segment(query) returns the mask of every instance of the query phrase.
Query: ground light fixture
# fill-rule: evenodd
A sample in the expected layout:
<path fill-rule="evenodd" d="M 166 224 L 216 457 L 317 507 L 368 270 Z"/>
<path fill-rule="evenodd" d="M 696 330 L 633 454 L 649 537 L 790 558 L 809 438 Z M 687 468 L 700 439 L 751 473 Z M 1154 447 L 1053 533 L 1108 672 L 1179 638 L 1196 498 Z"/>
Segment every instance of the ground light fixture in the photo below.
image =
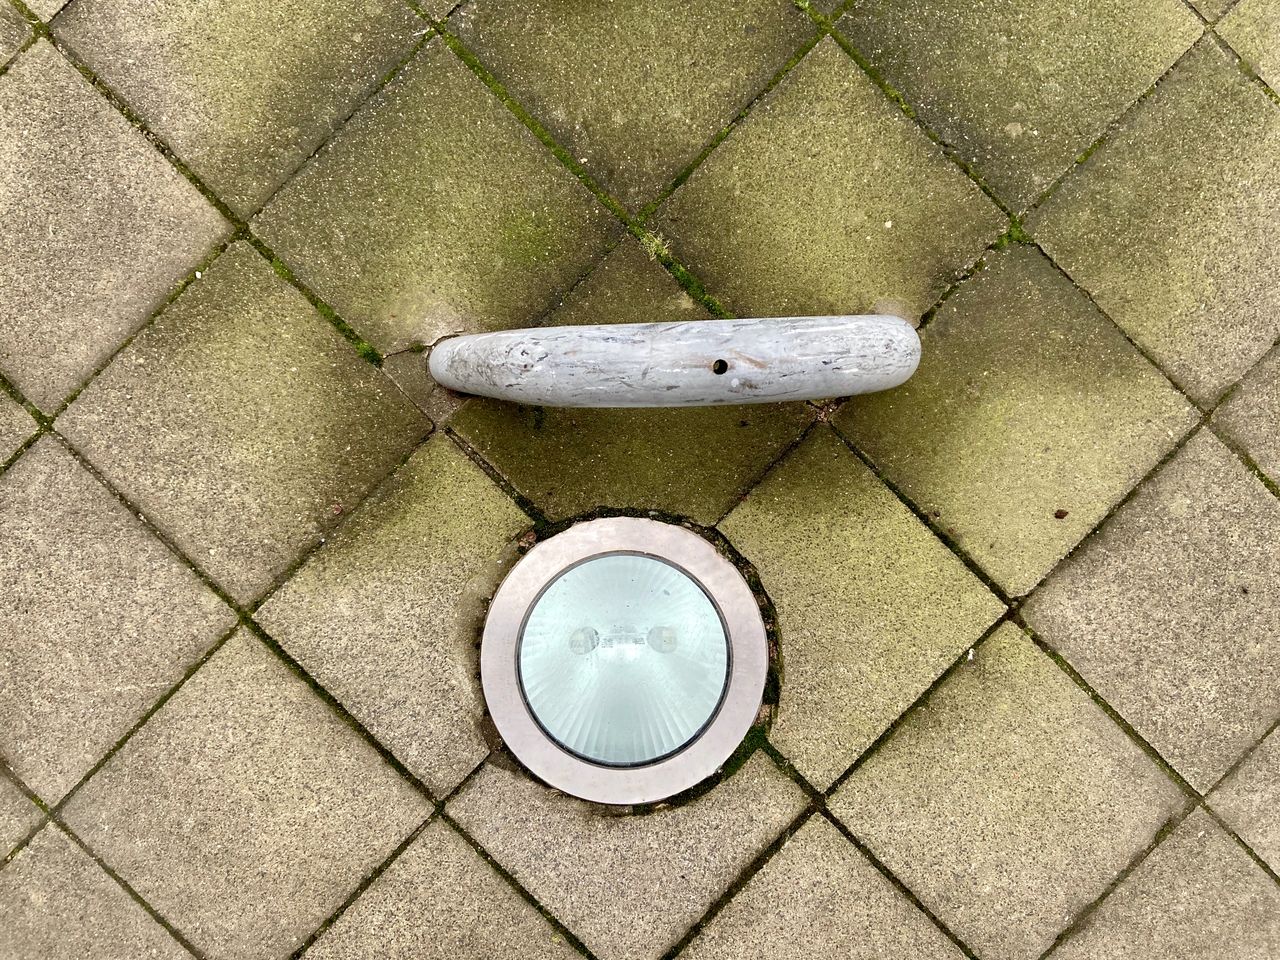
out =
<path fill-rule="evenodd" d="M 661 800 L 694 786 L 715 772 L 740 744 L 759 714 L 768 666 L 767 636 L 757 600 L 741 573 L 706 540 L 682 526 L 640 518 L 615 517 L 581 522 L 535 546 L 514 566 L 494 596 L 484 628 L 481 650 L 482 685 L 488 708 L 506 745 L 533 774 L 552 786 L 583 799 L 610 804 L 639 804 Z"/>

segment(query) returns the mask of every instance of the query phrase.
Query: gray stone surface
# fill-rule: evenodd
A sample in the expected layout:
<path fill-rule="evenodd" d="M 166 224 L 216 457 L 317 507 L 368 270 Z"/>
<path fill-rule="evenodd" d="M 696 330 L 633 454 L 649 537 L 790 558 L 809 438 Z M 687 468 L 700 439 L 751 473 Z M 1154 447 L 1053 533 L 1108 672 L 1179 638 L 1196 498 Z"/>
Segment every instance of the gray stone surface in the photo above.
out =
<path fill-rule="evenodd" d="M 1146 0 L 1138 16 L 1130 0 L 1095 0 L 1085 8 L 1070 0 L 991 0 L 981 5 L 959 0 L 873 0 L 853 4 L 837 26 L 916 110 L 923 121 L 975 168 L 982 180 L 1015 209 L 1026 208 L 1156 80 L 1201 33 L 1201 23 L 1180 0 Z"/>
<path fill-rule="evenodd" d="M 59 429 L 196 562 L 242 603 L 256 598 L 404 457 L 430 426 L 393 385 L 361 357 L 297 290 L 286 284 L 250 246 L 235 244 L 107 369 L 59 420 Z"/>
<path fill-rule="evenodd" d="M 1215 789 L 1209 798 L 1210 806 L 1275 870 L 1280 873 L 1280 728 L 1277 728 L 1228 776 Z"/>
<path fill-rule="evenodd" d="M 411 50 L 424 25 L 402 0 L 364 0 L 351 4 L 332 4 L 317 0 L 276 0 L 270 3 L 228 0 L 76 0 L 56 21 L 57 38 L 68 44 L 220 198 L 244 217 L 256 210 Z"/>
<path fill-rule="evenodd" d="M 1073 916 L 1095 899 L 1184 802 L 1181 793 L 1150 759 L 1016 626 L 1004 625 L 928 699 L 832 798 L 831 808 L 842 821 L 977 954 L 989 960 L 1033 960 L 1046 950 Z"/>
<path fill-rule="evenodd" d="M 670 241 L 672 252 L 739 315 L 793 315 L 882 311 L 918 319 L 956 275 L 976 259 L 984 247 L 1005 229 L 1006 218 L 873 83 L 833 41 L 826 39 L 770 92 L 660 210 L 656 228 Z"/>
<path fill-rule="evenodd" d="M 1211 403 L 1262 356 L 1280 333 L 1280 291 L 1273 280 L 1280 268 L 1280 112 L 1262 89 L 1210 40 L 1199 45 L 1029 219 L 1029 228 L 1048 252 L 1196 401 Z"/>
<path fill-rule="evenodd" d="M 255 228 L 317 293 L 384 353 L 430 342 L 448 333 L 520 326 L 541 315 L 585 272 L 619 229 L 616 221 L 440 41 L 435 39 L 388 87 L 361 110 L 324 151 L 284 188 L 256 221 Z"/>
<path fill-rule="evenodd" d="M 298 661 L 439 796 L 448 792 L 490 752 L 479 725 L 484 711 L 478 680 L 477 642 L 482 621 L 482 605 L 497 586 L 505 562 L 514 559 L 513 538 L 531 522 L 493 481 L 446 437 L 437 434 L 381 490 L 257 612 L 257 619 Z"/>
<path fill-rule="evenodd" d="M 1195 787 L 1204 792 L 1280 717 L 1280 648 L 1275 641 L 1275 624 L 1280 621 L 1280 503 L 1209 431 L 1201 431 L 1041 588 L 1025 607 L 1026 620 Z"/>
<path fill-rule="evenodd" d="M 1269 960 L 1280 955 L 1280 889 L 1208 815 L 1196 810 L 1141 863 L 1061 947 L 1050 955 L 1053 960 L 1257 960 Z"/>
<path fill-rule="evenodd" d="M 812 409 L 802 404 L 759 405 L 748 409 L 600 410 L 521 407 L 495 401 L 472 400 L 455 417 L 453 427 L 521 492 L 553 518 L 569 517 L 601 506 L 661 510 L 713 525 L 740 495 L 796 438 L 812 418 Z M 648 258 L 637 242 L 621 243 L 545 320 L 550 324 L 612 323 L 704 319 L 708 313 L 685 293 L 658 263 Z"/>
<path fill-rule="evenodd" d="M 1217 25 L 1218 35 L 1224 39 L 1241 55 L 1242 59 L 1274 89 L 1280 87 L 1280 2 L 1276 0 L 1240 0 Z"/>
<path fill-rule="evenodd" d="M 50 44 L 41 40 L 18 58 L 0 78 L 0 221 L 5 225 L 0 234 L 0 370 L 37 406 L 50 413 L 148 319 L 231 227 Z"/>
<path fill-rule="evenodd" d="M 1003 611 L 1002 605 L 826 427 L 818 427 L 720 526 L 732 542 L 754 564 L 777 611 L 784 676 L 783 694 L 770 740 L 820 789 L 829 786 L 939 674 L 976 640 Z"/>
<path fill-rule="evenodd" d="M 41 810 L 13 783 L 6 776 L 0 775 L 0 863 L 9 855 L 14 846 L 20 842 L 40 823 L 44 816 Z"/>
<path fill-rule="evenodd" d="M 424 350 L 407 350 L 384 356 L 381 370 L 400 388 L 406 397 L 438 426 L 445 426 L 466 399 L 446 390 L 433 382 L 427 372 L 427 358 Z"/>
<path fill-rule="evenodd" d="M 24 16 L 12 4 L 5 0 L 0 6 L 0 67 L 4 66 L 19 49 L 31 36 L 30 26 Z"/>
<path fill-rule="evenodd" d="M 235 615 L 55 439 L 44 437 L 0 477 L 0 691 L 0 752 L 26 784 L 49 804 L 56 803 L 146 711 L 235 621 Z"/>
<path fill-rule="evenodd" d="M 144 957 L 159 960 L 190 960 L 190 954 L 79 847 L 54 825 L 44 828 L 0 873 L 0 927 L 3 931 L 0 954 L 8 960 L 137 960 Z"/>
<path fill-rule="evenodd" d="M 459 960 L 463 958 L 520 958 L 524 960 L 550 960 L 580 956 L 534 908 L 525 901 L 460 835 L 441 820 L 434 821 L 304 955 L 310 960 Z"/>
<path fill-rule="evenodd" d="M 947 300 L 925 329 L 922 367 L 904 387 L 874 396 L 856 398 L 842 409 L 836 423 L 914 503 L 931 516 L 1011 596 L 1027 594 L 1159 460 L 1196 421 L 1195 411 L 1168 381 L 1125 340 L 1123 334 L 1033 248 L 1019 245 L 1000 253 Z"/>
<path fill-rule="evenodd" d="M 767 957 L 779 960 L 959 960 L 963 954 L 825 818 L 815 815 L 800 828 L 680 955 L 683 960 L 739 960 L 746 957 Z"/>
<path fill-rule="evenodd" d="M 33 0 L 26 5 L 36 13 L 39 17 L 47 22 L 53 18 L 58 12 L 69 0 Z"/>
<path fill-rule="evenodd" d="M 534 783 L 526 774 L 489 763 L 448 806 L 448 813 L 537 899 L 572 930 L 600 960 L 654 960 L 671 947 L 743 870 L 805 808 L 805 796 L 759 751 L 729 779 L 691 803 L 638 816 L 615 816 Z M 610 891 L 625 891 L 625 909 L 612 909 Z"/>
<path fill-rule="evenodd" d="M 727 123 L 758 94 L 816 28 L 789 0 L 725 0 L 709 6 L 673 0 L 611 0 L 604 4 L 566 4 L 551 0 L 472 0 L 449 23 L 523 106 L 550 128 L 560 142 L 603 186 L 632 208 L 655 198 Z"/>
<path fill-rule="evenodd" d="M 70 824 L 131 886 L 209 957 L 259 958 L 285 956 L 341 904 L 366 873 L 388 855 L 427 815 L 430 805 L 258 640 L 243 630 L 230 639 L 72 799 L 64 811 Z"/>
<path fill-rule="evenodd" d="M 0 391 L 0 464 L 12 456 L 15 451 L 36 432 L 38 425 L 32 416 L 18 403 L 10 398 L 4 393 Z"/>
<path fill-rule="evenodd" d="M 1213 425 L 1218 434 L 1242 449 L 1273 482 L 1280 483 L 1280 349 L 1273 349 L 1241 382 L 1214 414 Z"/>

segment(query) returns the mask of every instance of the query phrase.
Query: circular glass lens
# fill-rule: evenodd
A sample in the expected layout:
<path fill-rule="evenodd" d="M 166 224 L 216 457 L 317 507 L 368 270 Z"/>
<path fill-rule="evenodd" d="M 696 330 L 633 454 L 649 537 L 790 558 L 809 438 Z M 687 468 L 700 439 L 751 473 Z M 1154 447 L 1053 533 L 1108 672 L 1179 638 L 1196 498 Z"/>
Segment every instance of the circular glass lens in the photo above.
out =
<path fill-rule="evenodd" d="M 556 578 L 533 605 L 522 632 L 517 656 L 520 684 L 532 714 L 545 731 L 564 748 L 585 759 L 607 765 L 649 764 L 682 748 L 701 732 L 717 709 L 728 679 L 728 642 L 722 622 L 709 597 L 693 579 L 670 564 L 651 557 L 629 554 L 607 554 L 582 562 Z"/>

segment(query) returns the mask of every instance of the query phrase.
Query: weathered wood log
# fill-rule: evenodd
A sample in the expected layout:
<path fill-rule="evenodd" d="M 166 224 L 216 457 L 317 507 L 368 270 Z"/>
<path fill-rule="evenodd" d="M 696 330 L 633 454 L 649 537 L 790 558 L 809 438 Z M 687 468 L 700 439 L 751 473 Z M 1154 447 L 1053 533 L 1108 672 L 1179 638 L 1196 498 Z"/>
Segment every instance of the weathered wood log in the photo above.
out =
<path fill-rule="evenodd" d="M 567 407 L 642 407 L 693 406 L 817 399 L 853 395 L 895 387 L 909 378 L 919 362 L 920 342 L 912 326 L 901 318 L 879 315 L 710 320 L 686 322 L 544 327 L 461 336 L 439 342 L 429 354 L 429 373 L 439 384 L 458 392 L 536 405 Z"/>

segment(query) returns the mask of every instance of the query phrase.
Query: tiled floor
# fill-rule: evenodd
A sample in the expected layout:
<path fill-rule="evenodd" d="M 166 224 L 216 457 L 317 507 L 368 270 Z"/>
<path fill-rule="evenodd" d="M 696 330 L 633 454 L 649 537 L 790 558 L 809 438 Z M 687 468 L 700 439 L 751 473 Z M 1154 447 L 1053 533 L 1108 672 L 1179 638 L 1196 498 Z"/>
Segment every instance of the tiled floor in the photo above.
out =
<path fill-rule="evenodd" d="M 0 0 L 0 960 L 51 958 L 814 958 L 873 960 L 1276 960 L 1280 955 L 1280 7 L 1276 0 L 1122 0 L 601 2 L 233 0 Z M 478 690 L 477 637 L 489 596 L 521 551 L 572 518 L 623 511 L 685 520 L 749 563 L 770 599 L 782 659 L 778 704 L 714 781 L 656 808 L 604 810 L 533 781 L 499 742 Z M 676 411 L 533 410 L 446 395 L 425 377 L 424 349 L 447 333 L 524 325 L 890 310 L 920 324 L 925 359 L 903 389 L 842 402 Z"/>

